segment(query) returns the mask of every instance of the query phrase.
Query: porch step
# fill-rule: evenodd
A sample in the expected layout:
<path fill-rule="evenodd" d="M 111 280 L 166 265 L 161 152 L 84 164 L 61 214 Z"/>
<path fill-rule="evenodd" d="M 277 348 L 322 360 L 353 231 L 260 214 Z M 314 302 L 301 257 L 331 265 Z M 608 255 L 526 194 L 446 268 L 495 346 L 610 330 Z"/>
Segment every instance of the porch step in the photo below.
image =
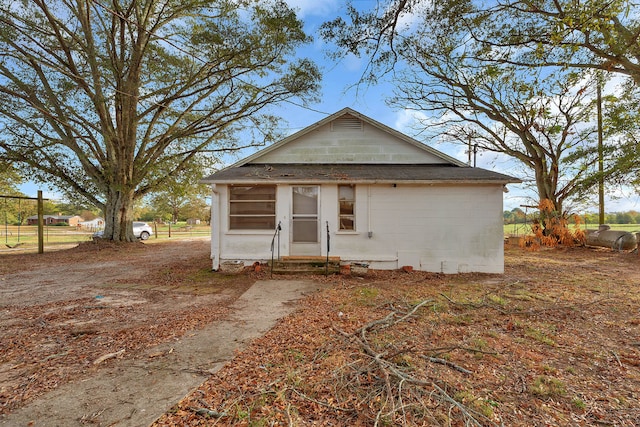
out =
<path fill-rule="evenodd" d="M 274 260 L 271 270 L 273 274 L 323 274 L 327 273 L 332 274 L 340 273 L 340 257 L 334 256 L 329 258 L 328 264 L 327 262 L 327 257 L 309 256 L 286 256 L 279 260 Z"/>

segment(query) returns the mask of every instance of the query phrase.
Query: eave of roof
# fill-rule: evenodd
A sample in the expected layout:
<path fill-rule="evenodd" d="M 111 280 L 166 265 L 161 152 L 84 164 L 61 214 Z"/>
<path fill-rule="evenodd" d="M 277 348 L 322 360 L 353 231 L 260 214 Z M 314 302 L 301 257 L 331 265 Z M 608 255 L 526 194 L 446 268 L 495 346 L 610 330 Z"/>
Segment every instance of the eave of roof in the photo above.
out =
<path fill-rule="evenodd" d="M 260 164 L 246 164 L 242 166 L 224 169 L 202 180 L 203 183 L 216 184 L 293 183 L 422 183 L 435 184 L 449 183 L 497 184 L 520 183 L 519 179 L 510 176 L 480 168 L 464 167 L 430 164 L 421 165 L 355 164 L 274 164 L 270 165 Z"/>

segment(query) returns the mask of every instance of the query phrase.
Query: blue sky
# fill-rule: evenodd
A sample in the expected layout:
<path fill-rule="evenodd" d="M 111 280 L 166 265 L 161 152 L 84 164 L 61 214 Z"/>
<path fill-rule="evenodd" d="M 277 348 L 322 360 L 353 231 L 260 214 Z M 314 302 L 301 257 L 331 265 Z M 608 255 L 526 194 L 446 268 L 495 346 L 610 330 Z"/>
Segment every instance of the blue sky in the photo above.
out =
<path fill-rule="evenodd" d="M 337 63 L 327 60 L 326 51 L 329 47 L 325 45 L 319 36 L 317 30 L 322 23 L 344 13 L 346 9 L 344 0 L 286 0 L 289 5 L 298 9 L 300 18 L 305 22 L 305 31 L 314 37 L 314 43 L 301 50 L 300 54 L 314 59 L 321 67 L 323 74 L 321 102 L 304 108 L 293 104 L 286 104 L 276 110 L 285 120 L 282 131 L 288 134 L 294 133 L 345 107 L 349 107 L 388 126 L 424 142 L 441 151 L 462 161 L 467 162 L 465 147 L 439 144 L 421 140 L 412 128 L 412 114 L 405 110 L 392 109 L 385 104 L 385 98 L 391 96 L 394 87 L 389 83 L 384 82 L 374 87 L 361 86 L 356 89 L 355 85 L 361 76 L 366 64 L 365 60 L 352 57 L 347 58 Z M 477 166 L 507 174 L 514 174 L 514 164 L 510 160 L 486 153 L 478 153 Z M 512 185 L 504 196 L 504 208 L 508 210 L 523 204 L 531 204 L 531 198 L 535 194 L 524 185 Z M 631 192 L 619 195 L 623 198 L 616 201 L 607 200 L 605 206 L 607 212 L 634 210 L 640 210 L 640 198 Z M 376 6 L 377 0 L 354 0 L 354 5 L 365 10 Z M 22 187 L 22 191 L 31 196 L 35 195 L 37 188 L 34 184 L 30 183 Z M 57 198 L 57 194 L 43 187 L 46 197 Z M 254 151 L 242 151 L 241 158 L 250 154 Z M 231 163 L 238 159 L 230 159 Z"/>

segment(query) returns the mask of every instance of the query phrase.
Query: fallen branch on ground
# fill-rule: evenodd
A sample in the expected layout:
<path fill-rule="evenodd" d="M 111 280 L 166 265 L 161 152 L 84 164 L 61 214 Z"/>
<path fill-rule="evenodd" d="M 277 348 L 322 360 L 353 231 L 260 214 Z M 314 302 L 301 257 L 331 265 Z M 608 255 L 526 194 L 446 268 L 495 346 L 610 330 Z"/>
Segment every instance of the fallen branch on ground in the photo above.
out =
<path fill-rule="evenodd" d="M 106 354 L 100 357 L 93 362 L 93 365 L 97 365 L 105 361 L 119 356 L 125 353 L 125 349 L 122 349 L 116 352 Z"/>
<path fill-rule="evenodd" d="M 393 332 L 386 332 L 382 341 L 380 336 L 371 337 L 377 332 L 391 328 L 415 316 L 418 310 L 434 300 L 425 300 L 404 312 L 392 306 L 392 311 L 382 318 L 370 321 L 350 334 L 335 327 L 333 328 L 343 337 L 356 344 L 366 356 L 344 366 L 349 372 L 346 377 L 341 378 L 345 392 L 361 394 L 363 389 L 368 390 L 367 394 L 358 398 L 359 405 L 377 410 L 375 416 L 370 415 L 374 426 L 384 423 L 410 424 L 418 416 L 429 420 L 428 400 L 432 402 L 434 408 L 446 402 L 450 407 L 448 413 L 450 417 L 461 417 L 465 425 L 496 425 L 485 416 L 457 401 L 444 391 L 444 388 L 435 384 L 435 380 L 418 376 L 425 368 L 420 369 L 405 360 L 414 360 L 410 355 L 421 350 L 414 345 L 393 348 Z M 441 364 L 467 375 L 472 372 L 454 363 L 440 358 L 418 355 L 427 362 Z M 364 388 L 359 385 L 366 382 L 368 387 Z M 454 388 L 444 385 L 446 389 Z"/>
<path fill-rule="evenodd" d="M 444 365 L 463 373 L 468 374 L 472 374 L 472 372 L 457 365 L 444 359 L 440 358 L 433 357 L 427 356 L 422 355 L 421 357 L 426 360 L 432 363 L 435 363 Z"/>

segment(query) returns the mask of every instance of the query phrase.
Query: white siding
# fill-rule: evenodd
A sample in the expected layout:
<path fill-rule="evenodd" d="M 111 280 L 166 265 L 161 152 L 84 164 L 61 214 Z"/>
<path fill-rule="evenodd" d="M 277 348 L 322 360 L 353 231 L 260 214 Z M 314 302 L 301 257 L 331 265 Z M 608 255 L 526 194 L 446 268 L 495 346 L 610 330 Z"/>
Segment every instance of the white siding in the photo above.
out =
<path fill-rule="evenodd" d="M 323 185 L 320 191 L 321 254 L 326 255 L 326 225 L 328 221 L 331 238 L 331 255 L 338 256 L 344 261 L 368 263 L 371 268 L 394 269 L 410 264 L 416 270 L 448 273 L 469 272 L 503 273 L 502 185 L 454 186 L 364 185 L 356 185 L 356 231 L 338 232 L 338 201 L 336 185 Z M 220 260 L 240 260 L 248 264 L 256 260 L 267 260 L 271 258 L 270 246 L 274 231 L 228 231 L 228 204 L 225 186 L 220 186 Z M 277 191 L 277 220 L 281 222 L 280 255 L 289 255 L 290 199 L 290 186 L 280 185 Z"/>
<path fill-rule="evenodd" d="M 289 163 L 301 164 L 305 163 L 318 164 L 360 163 L 365 164 L 444 164 L 448 162 L 426 151 L 368 124 L 363 123 L 363 129 L 332 129 L 331 122 L 288 143 L 253 160 L 253 163 L 270 163 L 274 164 Z"/>
<path fill-rule="evenodd" d="M 411 265 L 417 270 L 448 273 L 471 272 L 503 273 L 502 186 L 371 186 L 368 195 L 365 186 L 360 186 L 356 202 L 358 211 L 358 235 L 337 235 L 333 241 L 333 253 L 344 259 L 369 262 L 372 268 L 389 269 L 400 268 L 405 265 Z M 368 238 L 368 230 L 373 234 Z"/>
<path fill-rule="evenodd" d="M 274 234 L 274 230 L 229 230 L 229 212 L 228 189 L 227 185 L 219 185 L 219 221 L 212 221 L 212 233 L 217 233 L 213 227 L 214 223 L 219 224 L 219 255 L 220 263 L 227 261 L 242 261 L 248 264 L 253 261 L 260 260 L 266 260 L 271 258 L 271 244 Z M 289 209 L 289 186 L 278 186 L 276 192 L 276 223 L 281 220 L 282 228 L 280 235 L 280 255 L 287 255 L 289 251 L 288 233 Z M 212 235 L 212 252 L 214 239 Z"/>

